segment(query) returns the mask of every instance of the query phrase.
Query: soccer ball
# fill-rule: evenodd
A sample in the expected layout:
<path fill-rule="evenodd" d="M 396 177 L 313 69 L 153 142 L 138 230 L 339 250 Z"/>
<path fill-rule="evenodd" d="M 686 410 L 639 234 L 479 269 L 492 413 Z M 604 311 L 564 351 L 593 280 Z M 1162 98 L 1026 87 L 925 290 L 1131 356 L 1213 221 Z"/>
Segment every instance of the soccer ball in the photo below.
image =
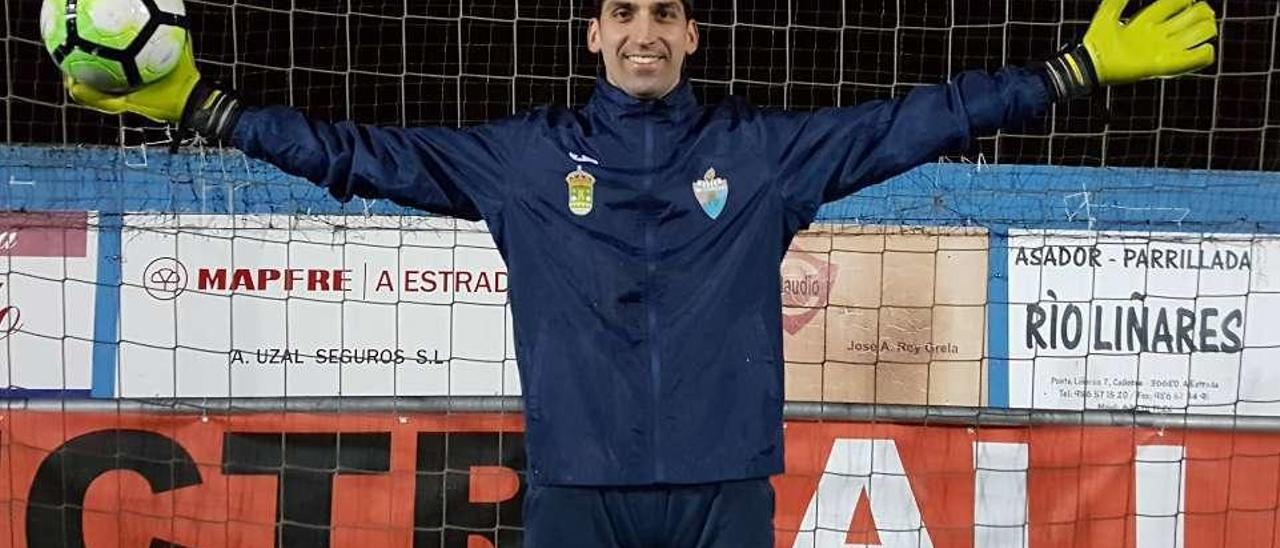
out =
<path fill-rule="evenodd" d="M 162 78 L 177 66 L 189 39 L 185 10 L 181 0 L 44 0 L 40 17 L 41 34 L 46 47 L 62 71 L 77 81 L 103 92 L 122 93 Z"/>

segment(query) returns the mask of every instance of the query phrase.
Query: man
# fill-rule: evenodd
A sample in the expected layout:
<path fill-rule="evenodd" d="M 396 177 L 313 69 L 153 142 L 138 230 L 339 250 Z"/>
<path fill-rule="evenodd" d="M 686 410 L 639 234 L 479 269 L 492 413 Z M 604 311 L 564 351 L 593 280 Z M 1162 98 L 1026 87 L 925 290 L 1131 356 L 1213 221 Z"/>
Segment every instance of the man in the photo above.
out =
<path fill-rule="evenodd" d="M 811 113 L 761 112 L 736 98 L 707 109 L 697 104 L 681 68 L 700 43 L 689 0 L 604 0 L 588 30 L 588 49 L 601 56 L 606 71 L 589 103 L 579 111 L 552 107 L 472 129 L 375 127 L 310 120 L 288 107 L 248 108 L 224 91 L 201 80 L 189 55 L 178 73 L 127 96 L 107 96 L 68 81 L 73 98 L 107 112 L 130 111 L 193 128 L 327 188 L 337 199 L 380 198 L 438 214 L 485 220 L 507 264 L 527 427 L 528 480 L 524 514 L 527 546 L 650 546 L 747 547 L 772 545 L 773 494 L 768 477 L 783 472 L 780 263 L 792 237 L 813 221 L 819 206 L 968 145 L 975 138 L 1042 114 L 1052 102 L 1088 93 L 1099 86 L 1181 74 L 1213 63 L 1214 11 L 1195 0 L 1159 0 L 1124 25 L 1119 18 L 1128 0 L 1104 0 L 1081 46 L 1037 67 L 961 74 L 948 84 L 917 89 L 903 98 Z"/>

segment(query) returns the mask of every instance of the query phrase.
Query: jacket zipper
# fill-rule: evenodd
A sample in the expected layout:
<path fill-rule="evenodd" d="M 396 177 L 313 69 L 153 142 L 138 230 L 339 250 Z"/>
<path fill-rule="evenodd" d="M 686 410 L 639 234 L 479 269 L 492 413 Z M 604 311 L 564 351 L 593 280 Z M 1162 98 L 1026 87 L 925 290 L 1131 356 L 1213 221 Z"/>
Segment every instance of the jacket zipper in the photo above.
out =
<path fill-rule="evenodd" d="M 658 325 L 657 314 L 653 303 L 654 295 L 654 287 L 653 276 L 656 271 L 654 232 L 655 216 L 645 221 L 645 241 L 647 266 L 646 281 L 648 298 L 645 299 L 649 334 L 650 368 L 652 387 L 652 402 L 651 427 L 654 456 L 654 471 L 655 481 L 660 482 L 664 481 L 665 472 L 660 450 L 660 403 L 661 381 L 659 342 L 657 335 Z M 653 189 L 653 142 L 652 121 L 645 120 L 645 150 L 644 159 L 647 173 L 645 182 L 646 190 L 651 193 Z"/>

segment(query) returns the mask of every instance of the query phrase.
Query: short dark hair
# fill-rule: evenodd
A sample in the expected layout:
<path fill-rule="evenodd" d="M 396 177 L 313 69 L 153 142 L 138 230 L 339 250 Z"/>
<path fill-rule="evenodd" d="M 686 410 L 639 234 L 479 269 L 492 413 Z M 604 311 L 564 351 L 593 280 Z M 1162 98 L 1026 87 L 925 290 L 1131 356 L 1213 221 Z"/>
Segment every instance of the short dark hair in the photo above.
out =
<path fill-rule="evenodd" d="M 693 18 L 693 4 L 692 0 L 681 0 L 686 18 Z M 607 0 L 594 0 L 594 16 L 598 18 L 601 14 L 602 7 Z"/>

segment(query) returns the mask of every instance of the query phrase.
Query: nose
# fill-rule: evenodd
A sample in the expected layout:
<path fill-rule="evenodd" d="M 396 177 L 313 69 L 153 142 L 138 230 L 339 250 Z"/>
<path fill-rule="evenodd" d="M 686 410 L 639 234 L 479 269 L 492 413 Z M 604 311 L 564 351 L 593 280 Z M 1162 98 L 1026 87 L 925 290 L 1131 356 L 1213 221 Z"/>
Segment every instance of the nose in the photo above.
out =
<path fill-rule="evenodd" d="M 634 26 L 634 39 L 641 45 L 649 45 L 656 41 L 654 32 L 656 27 L 650 15 L 646 14 L 640 17 L 637 17 Z"/>

